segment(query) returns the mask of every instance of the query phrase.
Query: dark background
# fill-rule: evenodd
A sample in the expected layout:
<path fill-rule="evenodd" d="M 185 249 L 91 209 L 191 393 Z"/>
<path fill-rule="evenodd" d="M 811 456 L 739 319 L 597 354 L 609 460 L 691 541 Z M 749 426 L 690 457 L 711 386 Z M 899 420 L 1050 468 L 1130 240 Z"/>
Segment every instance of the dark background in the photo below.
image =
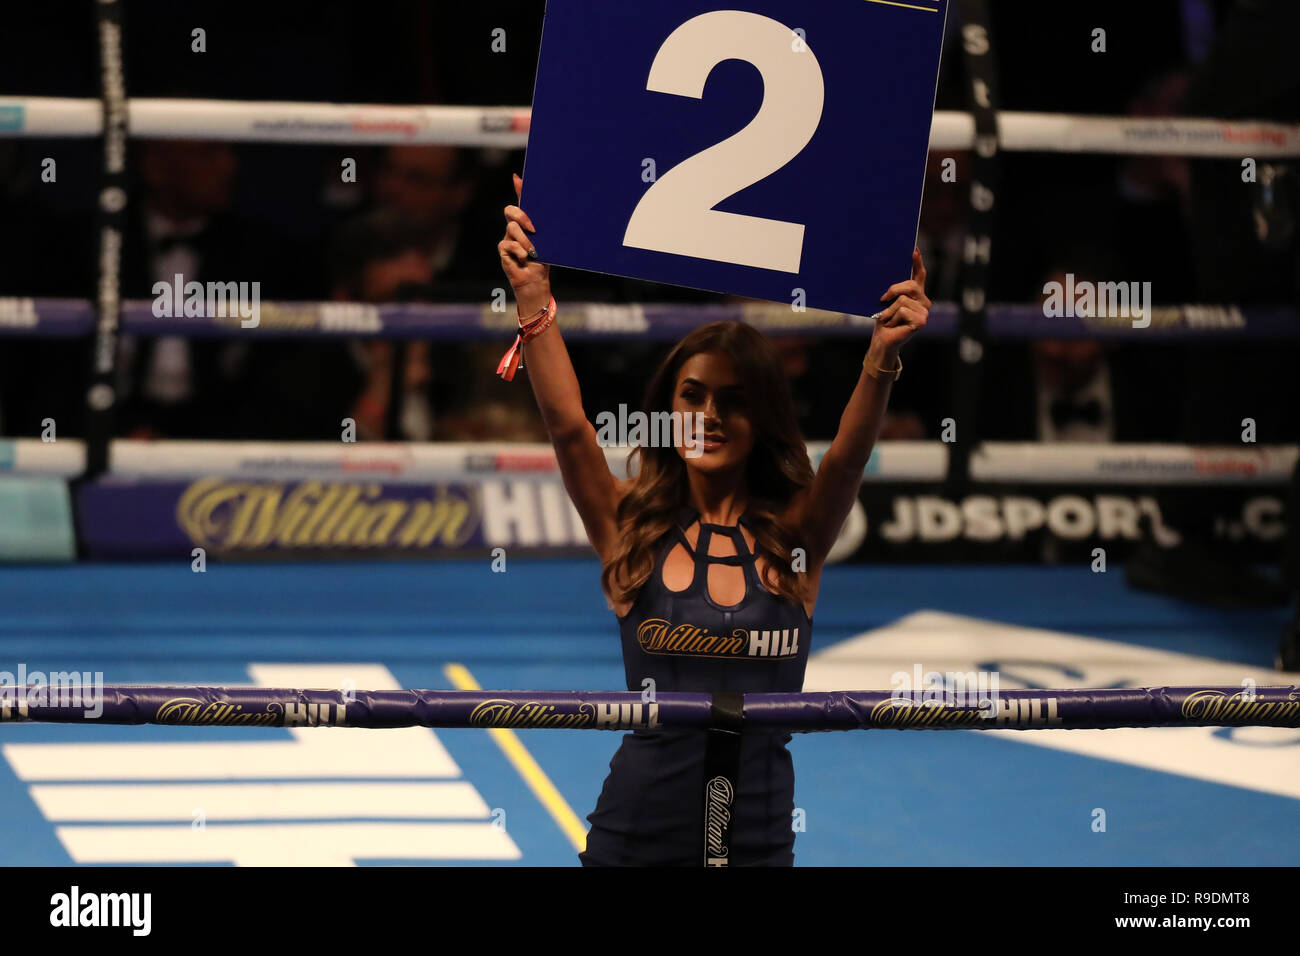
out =
<path fill-rule="evenodd" d="M 127 94 L 252 100 L 523 105 L 530 103 L 543 13 L 542 0 L 477 0 L 473 2 L 172 2 L 129 0 L 125 29 Z M 1157 302 L 1298 303 L 1296 241 L 1262 245 L 1251 231 L 1251 196 L 1241 187 L 1238 162 L 1005 153 L 990 300 L 1033 301 L 1048 277 L 1068 271 L 1118 280 L 1152 281 Z M 992 2 L 1003 109 L 1118 115 L 1175 113 L 1300 121 L 1300 83 L 1293 48 L 1300 31 L 1295 0 L 1239 4 L 1222 0 L 1107 0 L 1086 4 L 1033 4 Z M 1261 443 L 1294 439 L 1299 398 L 1294 347 L 1244 347 L 1219 343 L 1171 347 L 1125 346 L 1106 353 L 1123 400 L 1117 438 L 1237 443 L 1243 416 L 1258 419 Z M 343 223 L 362 212 L 381 148 L 236 144 L 239 166 L 233 209 L 248 230 L 227 240 L 275 265 L 276 284 L 263 298 L 325 299 L 332 287 L 329 245 Z M 0 139 L 0 295 L 91 297 L 94 281 L 93 204 L 99 148 L 94 140 Z M 0 42 L 0 94 L 97 97 L 98 85 L 92 2 L 7 4 Z M 60 419 L 60 434 L 79 434 L 84 346 L 0 338 L 0 423 L 9 435 L 36 435 L 46 414 Z M 502 206 L 514 200 L 508 172 L 523 169 L 522 153 L 473 153 L 474 196 L 463 215 L 457 274 L 448 275 L 445 292 L 495 275 Z M 790 344 L 794 383 L 807 438 L 830 438 L 859 369 L 861 349 L 816 340 Z M 992 349 L 980 422 L 989 438 L 1034 438 L 1024 410 L 1034 391 L 1028 348 L 1009 344 Z M 914 415 L 923 438 L 934 438 L 950 406 L 951 345 L 923 340 L 907 350 L 908 373 L 895 391 L 895 412 Z M 663 349 L 629 342 L 626 347 L 573 347 L 589 411 L 638 400 L 647 362 Z M 435 418 L 482 394 L 499 350 L 438 344 L 433 361 Z M 555 270 L 551 279 L 558 299 L 701 301 L 697 293 Z M 928 184 L 922 234 L 960 234 L 965 184 L 934 181 Z M 953 3 L 937 108 L 964 109 L 966 98 Z M 359 200 L 341 204 L 328 193 L 343 155 L 358 158 Z M 930 261 L 932 298 L 952 298 L 954 273 L 938 251 Z M 59 183 L 41 184 L 38 165 L 45 155 L 59 158 Z M 207 30 L 207 53 L 191 53 L 190 30 Z M 491 52 L 492 30 L 507 30 L 507 52 Z M 1089 50 L 1096 27 L 1107 31 L 1107 53 Z M 479 379 L 471 388 L 453 377 L 468 364 Z M 168 424 L 174 437 L 188 437 L 184 421 Z M 249 426 L 250 418 L 231 415 L 230 428 Z M 1279 215 L 1296 215 L 1285 196 Z M 1131 183 L 1148 187 L 1136 199 Z"/>

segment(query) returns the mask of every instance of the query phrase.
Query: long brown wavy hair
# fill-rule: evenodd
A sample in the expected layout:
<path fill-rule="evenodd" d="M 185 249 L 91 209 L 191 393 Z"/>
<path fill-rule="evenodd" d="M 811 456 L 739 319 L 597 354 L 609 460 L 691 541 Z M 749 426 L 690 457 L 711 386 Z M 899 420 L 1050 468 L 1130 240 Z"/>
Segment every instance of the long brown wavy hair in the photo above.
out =
<path fill-rule="evenodd" d="M 747 412 L 754 430 L 754 445 L 745 467 L 749 498 L 745 520 L 755 538 L 755 553 L 762 555 L 777 579 L 770 585 L 775 592 L 803 607 L 807 591 L 807 577 L 793 570 L 793 549 L 803 545 L 779 519 L 795 494 L 810 484 L 814 474 L 794 411 L 790 388 L 778 354 L 770 341 L 750 325 L 732 320 L 703 325 L 684 337 L 665 358 L 647 385 L 642 410 L 651 420 L 655 412 L 671 412 L 677 377 L 684 362 L 698 353 L 714 351 L 728 355 L 736 367 L 747 401 Z M 675 523 L 677 509 L 690 503 L 686 464 L 675 448 L 638 446 L 628 456 L 628 474 L 636 477 L 617 508 L 618 546 L 602 571 L 602 587 L 612 602 L 631 602 L 653 572 L 656 545 Z"/>

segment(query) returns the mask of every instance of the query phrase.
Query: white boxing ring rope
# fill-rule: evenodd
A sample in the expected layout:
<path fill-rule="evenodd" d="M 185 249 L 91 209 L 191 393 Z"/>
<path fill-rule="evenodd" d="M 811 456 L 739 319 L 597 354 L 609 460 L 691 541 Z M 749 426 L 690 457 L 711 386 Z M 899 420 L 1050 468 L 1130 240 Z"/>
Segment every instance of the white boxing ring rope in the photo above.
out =
<path fill-rule="evenodd" d="M 131 98 L 128 103 L 129 131 L 134 137 L 318 144 L 423 144 L 520 149 L 526 147 L 531 114 L 529 107 L 412 106 L 180 99 Z M 1006 151 L 1167 155 L 1198 157 L 1275 159 L 1300 157 L 1300 125 L 1267 121 L 1177 117 L 1114 117 L 1031 112 L 999 111 L 999 149 Z M 10 122 L 0 125 L 0 137 L 96 137 L 103 129 L 102 106 L 98 99 L 0 96 L 0 110 L 9 110 Z M 929 150 L 966 150 L 976 146 L 973 115 L 959 111 L 935 111 Z"/>
<path fill-rule="evenodd" d="M 333 442 L 295 442 L 289 450 L 279 442 L 245 441 L 114 439 L 110 446 L 110 474 L 120 478 L 187 479 L 196 474 L 234 479 L 291 480 L 318 478 L 385 481 L 392 484 L 461 481 L 473 476 L 470 459 L 500 455 L 490 474 L 495 478 L 550 481 L 559 473 L 554 451 L 550 444 L 503 442 L 375 442 L 352 445 Z M 1300 458 L 1298 446 L 1274 445 L 1255 448 L 1169 444 L 1106 444 L 985 441 L 971 458 L 971 479 L 981 483 L 1021 481 L 1049 484 L 1192 486 L 1285 485 Z M 878 457 L 862 478 L 867 482 L 939 482 L 946 476 L 950 446 L 940 441 L 878 441 Z M 23 438 L 7 440 L 12 451 L 11 474 L 73 478 L 85 471 L 85 441 L 64 438 L 55 443 Z M 609 469 L 616 477 L 625 478 L 629 446 L 610 446 L 603 448 Z M 825 440 L 806 443 L 811 460 L 819 461 L 831 444 Z"/>

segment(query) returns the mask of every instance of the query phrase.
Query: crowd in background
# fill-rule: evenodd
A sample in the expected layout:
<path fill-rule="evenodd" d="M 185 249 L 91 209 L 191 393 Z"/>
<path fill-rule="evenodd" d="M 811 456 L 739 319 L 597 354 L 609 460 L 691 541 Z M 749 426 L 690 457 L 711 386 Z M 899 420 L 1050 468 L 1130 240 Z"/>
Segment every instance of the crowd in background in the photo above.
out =
<path fill-rule="evenodd" d="M 409 146 L 351 147 L 138 140 L 131 143 L 132 212 L 124 253 L 124 298 L 148 299 L 157 280 L 259 280 L 262 301 L 489 302 L 504 283 L 495 248 L 523 152 Z M 1053 278 L 1151 282 L 1156 303 L 1300 304 L 1300 163 L 1267 163 L 1268 187 L 1243 185 L 1238 161 L 1006 153 L 989 296 L 992 302 L 1036 301 Z M 327 0 L 310 4 L 129 4 L 126 75 L 130 95 L 310 101 L 514 105 L 530 103 L 542 22 L 541 2 L 360 5 Z M 396 377 L 391 342 L 249 339 L 123 338 L 118 433 L 140 437 L 336 440 L 342 418 L 354 418 L 361 439 L 546 440 L 526 383 L 505 384 L 492 374 L 508 343 L 411 343 Z M 1135 5 L 1109 1 L 1079 9 L 993 5 L 1003 108 L 1122 115 L 1198 115 L 1300 121 L 1300 71 L 1286 46 L 1299 30 L 1294 1 L 1171 0 Z M 978 432 L 989 439 L 1234 442 L 1244 417 L 1258 419 L 1261 443 L 1294 440 L 1300 406 L 1294 347 L 1228 345 L 1103 345 L 1093 342 L 1000 343 L 989 350 Z M 90 297 L 95 283 L 93 208 L 98 144 L 85 140 L 0 140 L 0 295 Z M 62 436 L 81 434 L 88 342 L 0 339 L 0 435 L 35 435 L 53 417 Z M 0 61 L 0 93 L 94 96 L 94 39 L 88 14 L 77 4 L 52 3 L 19 9 L 2 44 L 20 39 L 44 55 Z M 830 439 L 860 370 L 861 355 L 838 339 L 778 338 L 806 438 Z M 929 296 L 936 301 L 956 299 L 970 168 L 966 154 L 931 154 L 919 240 L 929 268 Z M 952 345 L 923 339 L 910 351 L 883 438 L 934 439 L 951 409 Z M 662 344 L 570 345 L 589 413 L 635 402 Z M 551 278 L 560 302 L 717 302 L 709 293 L 558 269 Z M 963 109 L 967 98 L 953 3 L 937 108 Z M 40 182 L 40 161 L 58 157 L 57 183 Z M 207 53 L 192 52 L 193 28 L 205 28 Z M 356 183 L 339 178 L 346 156 L 357 161 Z M 944 157 L 956 160 L 956 183 L 940 175 Z M 1106 53 L 1092 51 L 1096 28 L 1106 30 Z M 505 52 L 492 49 L 496 28 L 504 28 Z"/>

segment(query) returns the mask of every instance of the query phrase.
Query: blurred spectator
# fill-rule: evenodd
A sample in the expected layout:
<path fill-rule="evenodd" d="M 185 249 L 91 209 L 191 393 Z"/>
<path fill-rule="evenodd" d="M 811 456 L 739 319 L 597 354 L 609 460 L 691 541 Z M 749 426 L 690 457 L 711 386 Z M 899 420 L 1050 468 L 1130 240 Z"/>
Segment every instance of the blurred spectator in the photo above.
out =
<path fill-rule="evenodd" d="M 1110 227 L 1106 240 L 1118 260 L 1135 273 L 1121 278 L 1151 282 L 1155 299 L 1166 305 L 1190 300 L 1195 294 L 1193 258 L 1189 238 L 1190 172 L 1186 158 L 1166 155 L 1135 155 L 1122 159 L 1111 200 L 1098 196 L 1096 210 L 1114 205 L 1113 215 L 1107 217 Z M 1151 80 L 1128 105 L 1127 115 L 1134 117 L 1162 117 L 1182 115 L 1188 80 L 1187 74 L 1175 71 Z"/>
<path fill-rule="evenodd" d="M 343 233 L 335 263 L 333 298 L 339 301 L 379 303 L 427 301 L 432 297 L 431 266 L 419 233 L 390 214 L 378 213 L 359 221 Z M 380 339 L 354 343 L 353 350 L 365 373 L 365 384 L 353 410 L 359 436 L 365 439 L 396 438 L 425 441 L 432 436 L 432 415 L 428 391 L 432 378 L 429 342 L 414 341 L 395 346 L 393 342 Z M 399 383 L 402 390 L 398 435 L 388 435 L 385 422 L 390 412 L 394 362 L 401 360 L 405 366 Z"/>
<path fill-rule="evenodd" d="M 495 375 L 498 363 L 511 342 L 508 338 L 498 342 L 476 342 L 460 345 L 455 354 L 461 364 L 454 394 L 447 395 L 439 410 L 434 429 L 434 440 L 473 442 L 479 441 L 546 442 L 550 440 L 526 377 L 527 367 L 509 384 Z M 624 394 L 611 400 L 587 387 L 579 372 L 585 410 L 592 420 L 603 409 L 615 410 L 619 400 L 634 408 L 637 398 Z"/>
<path fill-rule="evenodd" d="M 1193 234 L 1202 295 L 1216 301 L 1276 303 L 1289 300 L 1300 303 L 1300 240 L 1294 227 L 1300 212 L 1297 162 L 1257 159 L 1257 182 L 1243 182 L 1242 160 L 1196 160 L 1192 164 Z M 1240 0 L 1232 7 L 1211 54 L 1190 80 L 1185 107 L 1190 114 L 1225 119 L 1300 121 L 1300 60 L 1293 49 L 1300 32 L 1300 5 L 1293 0 Z M 1243 158 L 1250 158 L 1250 147 L 1243 144 Z"/>
<path fill-rule="evenodd" d="M 1182 398 L 1177 380 L 1177 357 L 1156 346 L 1118 348 L 1090 339 L 1046 339 L 1033 341 L 1027 348 L 1007 345 L 989 351 L 980 416 L 980 437 L 990 440 L 1071 442 L 1148 441 L 1172 440 Z M 1074 284 L 1108 281 L 1104 255 L 1090 249 L 1080 249 L 1066 257 L 1073 265 L 1053 270 L 1040 287 L 1040 298 L 1048 281 L 1066 285 L 1070 274 Z"/>
<path fill-rule="evenodd" d="M 476 163 L 470 150 L 447 146 L 396 146 L 385 148 L 374 184 L 373 197 L 376 211 L 390 215 L 406 224 L 418 241 L 428 261 L 430 276 L 436 283 L 441 301 L 489 301 L 494 288 L 504 285 L 494 247 L 500 237 L 494 232 L 500 209 L 475 208 L 472 214 L 468 212 L 476 197 Z"/>
<path fill-rule="evenodd" d="M 790 383 L 795 415 L 805 438 L 811 440 L 833 437 L 837 427 L 839 415 L 834 412 L 833 403 L 838 389 L 833 388 L 826 375 L 827 369 L 818 366 L 811 376 L 816 364 L 813 357 L 818 343 L 807 336 L 790 335 L 786 336 L 771 336 L 770 341 L 780 357 L 785 374 Z M 849 392 L 843 397 L 846 403 Z"/>
<path fill-rule="evenodd" d="M 1110 442 L 1115 438 L 1115 406 L 1109 365 L 1102 345 L 1095 340 L 1039 340 L 1031 345 L 1036 381 L 1036 430 L 1038 440 L 1057 442 Z"/>
<path fill-rule="evenodd" d="M 933 152 L 929 156 L 926 168 L 924 191 L 917 242 L 925 260 L 927 271 L 927 293 L 932 301 L 957 301 L 964 244 L 971 170 L 970 151 L 960 150 L 945 153 Z"/>
<path fill-rule="evenodd" d="M 1295 227 L 1300 214 L 1300 163 L 1256 158 L 1256 182 L 1244 182 L 1243 160 L 1251 158 L 1251 144 L 1243 143 L 1241 159 L 1191 161 L 1191 188 L 1198 299 L 1242 305 L 1300 303 L 1300 238 Z M 1291 0 L 1256 0 L 1232 5 L 1211 53 L 1189 82 L 1186 107 L 1190 114 L 1226 119 L 1300 121 L 1300 61 L 1293 48 L 1300 31 L 1300 5 Z M 1188 350 L 1188 382 L 1232 382 L 1232 388 L 1198 388 L 1190 390 L 1184 408 L 1183 437 L 1190 442 L 1239 442 L 1243 419 L 1255 420 L 1260 443 L 1294 441 L 1300 433 L 1300 380 L 1294 373 L 1300 354 L 1293 343 L 1281 342 L 1261 348 L 1232 342 Z"/>
<path fill-rule="evenodd" d="M 138 143 L 135 163 L 141 187 L 138 215 L 127 226 L 124 255 L 124 294 L 131 298 L 152 299 L 155 282 L 172 283 L 178 274 L 187 282 L 260 282 L 260 300 L 311 298 L 310 264 L 289 241 L 261 224 L 243 219 L 230 211 L 239 159 L 229 143 L 167 140 Z M 119 432 L 130 436 L 203 438 L 229 435 L 234 383 L 250 349 L 249 343 L 219 339 L 196 339 L 168 336 L 141 340 L 121 338 Z"/>
<path fill-rule="evenodd" d="M 413 342 L 398 347 L 385 340 L 299 340 L 257 342 L 241 377 L 239 393 L 241 432 L 247 437 L 270 439 L 339 440 L 343 418 L 355 419 L 359 440 L 378 440 L 386 437 L 426 440 L 432 435 L 432 415 L 428 393 L 431 376 L 429 343 Z M 420 232 L 391 213 L 373 213 L 348 223 L 336 238 L 331 258 L 333 300 L 381 304 L 406 301 L 426 301 L 432 296 L 431 272 Z M 393 365 L 398 352 L 405 352 L 399 435 L 385 435 L 390 409 Z"/>
<path fill-rule="evenodd" d="M 806 336 L 772 336 L 771 340 L 780 357 L 791 388 L 795 412 L 805 441 L 829 441 L 838 433 L 840 420 L 861 374 L 861 365 L 870 341 L 869 333 L 861 339 L 825 341 Z M 925 429 L 920 416 L 913 410 L 890 408 L 882 422 L 880 440 L 917 440 L 925 437 Z"/>
<path fill-rule="evenodd" d="M 444 264 L 450 260 L 459 229 L 458 220 L 472 196 L 472 181 L 467 171 L 468 157 L 466 150 L 450 146 L 417 146 L 396 145 L 386 148 L 376 181 L 375 196 L 377 207 L 400 216 L 423 232 L 430 244 L 438 247 L 435 260 Z"/>
<path fill-rule="evenodd" d="M 516 389 L 511 393 L 504 390 L 510 386 L 502 381 L 503 390 L 497 395 L 465 403 L 442 418 L 437 436 L 444 441 L 478 442 L 548 442 L 549 438 L 536 407 L 530 388 Z"/>

